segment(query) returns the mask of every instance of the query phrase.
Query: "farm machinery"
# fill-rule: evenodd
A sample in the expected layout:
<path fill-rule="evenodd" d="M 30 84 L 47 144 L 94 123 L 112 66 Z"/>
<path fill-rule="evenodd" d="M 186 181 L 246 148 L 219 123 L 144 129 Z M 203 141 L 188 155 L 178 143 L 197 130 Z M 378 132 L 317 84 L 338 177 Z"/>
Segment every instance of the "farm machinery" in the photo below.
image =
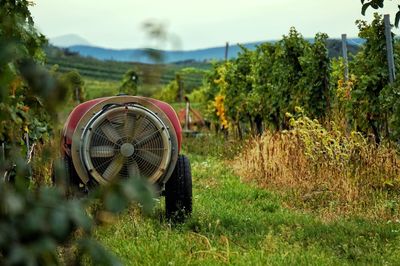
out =
<path fill-rule="evenodd" d="M 87 191 L 98 185 L 106 185 L 111 182 L 121 179 L 134 178 L 146 179 L 154 185 L 160 197 L 165 195 L 166 217 L 189 215 L 192 211 L 192 181 L 190 163 L 187 157 L 181 154 L 182 130 L 177 116 L 173 108 L 165 102 L 150 98 L 122 95 L 95 99 L 80 104 L 73 109 L 68 118 L 62 131 L 61 152 L 65 170 L 66 184 L 79 190 Z"/>

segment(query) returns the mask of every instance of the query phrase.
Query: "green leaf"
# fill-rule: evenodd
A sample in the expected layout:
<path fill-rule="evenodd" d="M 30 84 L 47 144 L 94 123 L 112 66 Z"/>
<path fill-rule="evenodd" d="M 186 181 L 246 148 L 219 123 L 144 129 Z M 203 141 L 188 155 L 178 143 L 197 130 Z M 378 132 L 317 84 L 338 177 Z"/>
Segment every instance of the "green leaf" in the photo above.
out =
<path fill-rule="evenodd" d="M 124 197 L 120 191 L 116 190 L 110 190 L 109 192 L 108 190 L 104 200 L 105 208 L 107 210 L 116 213 L 122 211 L 128 204 L 128 200 Z"/>
<path fill-rule="evenodd" d="M 397 7 L 399 7 L 399 11 L 396 13 L 395 20 L 395 27 L 398 28 L 399 27 L 400 15 L 400 5 Z"/>
<path fill-rule="evenodd" d="M 28 246 L 26 249 L 33 253 L 33 254 L 32 258 L 36 257 L 37 258 L 46 258 L 46 264 L 50 265 L 54 265 L 58 264 L 57 251 L 57 247 L 56 243 L 53 238 L 47 237 L 42 237 L 42 238 Z"/>
<path fill-rule="evenodd" d="M 372 3 L 367 3 L 363 5 L 362 8 L 361 14 L 365 16 L 365 13 L 367 9 L 371 4 Z"/>
<path fill-rule="evenodd" d="M 379 8 L 379 5 L 375 2 L 373 2 L 370 4 L 372 8 L 377 9 Z"/>
<path fill-rule="evenodd" d="M 35 265 L 35 259 L 32 253 L 28 249 L 24 248 L 24 246 L 17 244 L 13 244 L 10 248 L 10 254 L 8 254 L 7 259 L 7 264 L 12 265 Z"/>
<path fill-rule="evenodd" d="M 65 239 L 70 233 L 71 227 L 68 225 L 70 225 L 67 214 L 66 212 L 58 209 L 56 209 L 50 214 L 49 221 L 51 231 L 54 236 L 56 236 L 59 241 L 61 241 Z"/>
<path fill-rule="evenodd" d="M 22 213 L 25 207 L 24 201 L 16 194 L 12 193 L 7 193 L 6 198 L 5 196 L 5 201 L 4 206 L 5 204 L 6 208 L 10 213 L 11 214 L 17 214 Z"/>
<path fill-rule="evenodd" d="M 92 226 L 92 221 L 88 216 L 85 211 L 84 211 L 82 206 L 78 200 L 73 200 L 69 202 L 68 203 L 68 214 L 70 215 L 70 219 L 74 222 L 77 227 L 82 227 L 85 231 L 89 232 Z"/>

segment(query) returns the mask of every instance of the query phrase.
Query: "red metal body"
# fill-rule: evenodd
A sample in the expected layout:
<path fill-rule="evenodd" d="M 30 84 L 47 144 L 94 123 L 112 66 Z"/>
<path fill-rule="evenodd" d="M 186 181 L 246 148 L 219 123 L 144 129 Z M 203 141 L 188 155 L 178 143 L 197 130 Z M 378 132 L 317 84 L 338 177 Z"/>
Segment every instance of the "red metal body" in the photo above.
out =
<path fill-rule="evenodd" d="M 78 124 L 80 120 L 85 114 L 88 111 L 95 105 L 103 101 L 110 99 L 112 97 L 105 97 L 91 100 L 78 105 L 73 110 L 70 114 L 64 126 L 62 134 L 62 148 L 64 153 L 70 154 L 69 148 L 72 143 L 72 137 Z M 164 102 L 154 99 L 150 98 L 140 97 L 150 102 L 160 108 L 168 118 L 172 124 L 176 133 L 178 144 L 178 149 L 180 152 L 182 137 L 182 129 L 177 115 L 174 109 L 168 104 Z"/>

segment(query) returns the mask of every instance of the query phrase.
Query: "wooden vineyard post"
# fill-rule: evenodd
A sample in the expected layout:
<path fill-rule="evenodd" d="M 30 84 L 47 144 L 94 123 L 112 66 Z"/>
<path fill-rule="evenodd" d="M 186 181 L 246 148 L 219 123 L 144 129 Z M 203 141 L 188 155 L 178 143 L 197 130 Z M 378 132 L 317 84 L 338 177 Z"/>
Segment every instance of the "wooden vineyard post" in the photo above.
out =
<path fill-rule="evenodd" d="M 176 80 L 178 87 L 178 100 L 179 102 L 183 102 L 184 92 L 184 88 L 183 81 L 180 75 L 178 73 L 176 76 Z"/>
<path fill-rule="evenodd" d="M 347 40 L 347 36 L 346 34 L 342 34 L 341 36 L 342 40 L 342 55 L 344 62 L 344 80 L 346 85 L 349 79 L 349 72 L 348 59 Z M 349 134 L 350 133 L 350 129 L 351 127 L 349 122 L 346 118 L 346 130 Z"/>
<path fill-rule="evenodd" d="M 190 129 L 190 116 L 189 118 L 190 114 L 190 103 L 189 98 L 185 96 L 186 105 L 185 106 L 185 128 L 184 126 L 185 131 L 189 131 Z"/>
<path fill-rule="evenodd" d="M 344 60 L 344 76 L 345 82 L 347 82 L 349 78 L 348 60 L 347 43 L 347 35 L 345 34 L 343 34 L 341 35 L 342 39 L 342 56 Z"/>
<path fill-rule="evenodd" d="M 229 60 L 228 59 L 229 46 L 229 42 L 226 42 L 225 51 L 225 61 Z"/>
<path fill-rule="evenodd" d="M 80 98 L 80 88 L 79 87 L 75 87 L 75 98 L 78 104 L 81 103 Z"/>
<path fill-rule="evenodd" d="M 393 44 L 391 30 L 390 17 L 387 13 L 385 16 L 384 14 L 385 31 L 387 56 L 389 75 L 389 82 L 392 83 L 395 81 L 395 67 L 394 63 Z"/>

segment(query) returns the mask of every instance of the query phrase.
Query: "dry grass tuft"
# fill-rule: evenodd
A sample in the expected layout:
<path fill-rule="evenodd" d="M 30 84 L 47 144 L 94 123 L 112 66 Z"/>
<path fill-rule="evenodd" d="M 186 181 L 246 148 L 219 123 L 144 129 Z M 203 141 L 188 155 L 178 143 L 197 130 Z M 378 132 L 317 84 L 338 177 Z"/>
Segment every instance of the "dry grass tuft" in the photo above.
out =
<path fill-rule="evenodd" d="M 288 205 L 314 210 L 329 219 L 338 215 L 359 215 L 377 218 L 395 219 L 399 217 L 400 161 L 395 148 L 388 144 L 378 145 L 371 143 L 360 134 L 356 132 L 347 135 L 342 133 L 332 123 L 329 131 L 315 121 L 302 116 L 296 119 L 291 116 L 290 123 L 293 128 L 288 131 L 277 133 L 266 132 L 263 136 L 249 141 L 243 151 L 235 160 L 235 169 L 238 174 L 248 180 L 254 180 L 263 187 L 277 189 L 288 194 Z"/>
<path fill-rule="evenodd" d="M 33 148 L 31 161 L 32 175 L 32 179 L 33 183 L 37 186 L 46 185 L 52 185 L 51 177 L 53 169 L 53 165 L 56 160 L 59 159 L 60 149 L 60 137 L 57 136 L 43 143 L 37 143 Z"/>

